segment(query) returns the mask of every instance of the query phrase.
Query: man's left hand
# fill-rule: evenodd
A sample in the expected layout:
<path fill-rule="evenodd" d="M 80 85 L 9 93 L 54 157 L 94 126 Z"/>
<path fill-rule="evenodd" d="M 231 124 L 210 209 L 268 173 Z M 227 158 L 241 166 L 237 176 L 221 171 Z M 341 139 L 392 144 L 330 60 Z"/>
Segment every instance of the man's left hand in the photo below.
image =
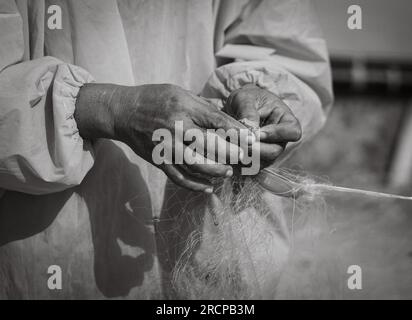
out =
<path fill-rule="evenodd" d="M 264 167 L 268 166 L 276 160 L 284 150 L 288 142 L 295 142 L 301 139 L 302 132 L 301 125 L 290 109 L 278 96 L 267 90 L 260 88 L 253 84 L 249 84 L 232 92 L 226 101 L 223 111 L 227 113 L 238 120 L 245 119 L 254 127 L 260 129 L 255 131 L 256 138 L 260 141 L 260 151 L 261 165 Z"/>

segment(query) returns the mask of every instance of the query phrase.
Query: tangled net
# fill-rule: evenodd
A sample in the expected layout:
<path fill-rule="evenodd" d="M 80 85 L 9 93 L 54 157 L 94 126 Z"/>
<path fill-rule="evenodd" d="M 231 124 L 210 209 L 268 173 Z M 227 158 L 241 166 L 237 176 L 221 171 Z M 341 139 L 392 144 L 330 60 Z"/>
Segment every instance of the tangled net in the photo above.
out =
<path fill-rule="evenodd" d="M 189 236 L 172 272 L 172 282 L 176 297 L 182 299 L 270 299 L 279 297 L 279 288 L 284 286 L 283 281 L 291 270 L 307 265 L 308 257 L 312 254 L 318 240 L 329 231 L 328 227 L 325 202 L 321 194 L 309 191 L 313 178 L 300 176 L 290 171 L 281 170 L 277 173 L 305 187 L 306 193 L 298 199 L 278 197 L 264 190 L 254 178 L 234 177 L 220 182 L 215 194 L 209 197 L 202 221 L 196 221 L 199 225 Z M 183 209 L 182 216 L 194 214 Z"/>

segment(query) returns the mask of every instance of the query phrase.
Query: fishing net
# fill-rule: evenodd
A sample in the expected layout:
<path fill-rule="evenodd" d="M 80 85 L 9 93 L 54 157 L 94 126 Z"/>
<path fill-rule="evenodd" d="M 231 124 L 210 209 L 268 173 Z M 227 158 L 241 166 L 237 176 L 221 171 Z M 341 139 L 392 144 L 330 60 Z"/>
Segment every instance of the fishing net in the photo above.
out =
<path fill-rule="evenodd" d="M 199 198 L 186 200 L 186 205 L 181 207 L 180 214 L 174 217 L 176 227 L 186 223 L 192 224 L 190 233 L 180 239 L 180 248 L 171 271 L 171 281 L 173 289 L 173 297 L 184 299 L 272 299 L 286 294 L 289 298 L 301 290 L 293 289 L 294 284 L 293 274 L 302 272 L 302 267 L 312 269 L 312 259 L 317 244 L 329 232 L 326 205 L 321 195 L 308 192 L 298 199 L 279 197 L 264 190 L 254 178 L 234 177 L 220 182 L 214 195 L 208 197 L 202 202 Z M 311 178 L 299 176 L 288 171 L 279 171 L 283 176 L 308 185 Z M 317 289 L 313 286 L 309 289 L 310 294 Z M 202 204 L 200 205 L 187 205 L 187 202 Z M 205 215 L 197 214 L 203 210 Z"/>

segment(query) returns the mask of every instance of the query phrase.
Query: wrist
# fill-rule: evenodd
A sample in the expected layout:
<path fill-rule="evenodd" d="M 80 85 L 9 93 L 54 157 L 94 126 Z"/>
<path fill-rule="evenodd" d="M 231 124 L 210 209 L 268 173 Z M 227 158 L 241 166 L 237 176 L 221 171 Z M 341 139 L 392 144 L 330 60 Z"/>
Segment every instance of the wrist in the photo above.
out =
<path fill-rule="evenodd" d="M 81 87 L 76 101 L 74 117 L 80 134 L 84 139 L 94 139 L 101 138 L 116 139 L 115 121 L 118 107 L 119 96 L 119 92 L 124 87 L 111 84 L 101 84 L 89 83 Z"/>

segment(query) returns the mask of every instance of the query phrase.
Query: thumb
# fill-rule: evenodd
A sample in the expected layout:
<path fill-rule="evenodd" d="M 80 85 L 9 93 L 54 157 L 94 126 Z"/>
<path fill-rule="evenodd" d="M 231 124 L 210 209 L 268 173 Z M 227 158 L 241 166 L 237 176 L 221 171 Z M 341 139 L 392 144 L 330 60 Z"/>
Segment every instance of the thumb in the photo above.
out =
<path fill-rule="evenodd" d="M 258 101 L 255 94 L 251 94 L 249 92 L 241 94 L 238 93 L 230 97 L 226 103 L 225 107 L 225 111 L 232 116 L 237 119 L 242 121 L 247 127 L 257 129 L 255 128 L 259 128 L 260 120 L 260 116 L 258 110 Z"/>

